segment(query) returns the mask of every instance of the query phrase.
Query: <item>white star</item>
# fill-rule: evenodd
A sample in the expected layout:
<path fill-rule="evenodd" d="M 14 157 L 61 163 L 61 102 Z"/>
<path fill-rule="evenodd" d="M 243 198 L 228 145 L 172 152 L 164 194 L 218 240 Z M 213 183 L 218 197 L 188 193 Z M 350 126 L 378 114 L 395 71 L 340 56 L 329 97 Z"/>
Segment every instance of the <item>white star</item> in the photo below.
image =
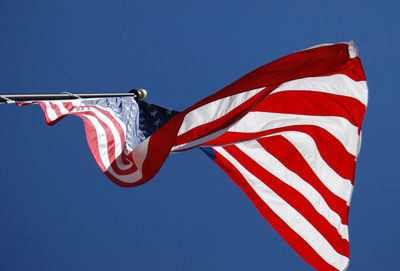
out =
<path fill-rule="evenodd" d="M 155 117 L 158 112 L 157 109 L 154 109 L 154 111 L 150 112 L 150 115 L 153 117 Z"/>
<path fill-rule="evenodd" d="M 160 126 L 161 121 L 162 120 L 158 119 L 152 124 L 158 127 Z"/>

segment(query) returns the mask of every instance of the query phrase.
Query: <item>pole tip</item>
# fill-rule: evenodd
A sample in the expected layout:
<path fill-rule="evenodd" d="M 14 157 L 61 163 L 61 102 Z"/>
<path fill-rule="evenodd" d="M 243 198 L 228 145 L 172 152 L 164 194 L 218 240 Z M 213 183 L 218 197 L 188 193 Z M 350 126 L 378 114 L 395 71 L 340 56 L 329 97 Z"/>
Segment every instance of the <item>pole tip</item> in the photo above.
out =
<path fill-rule="evenodd" d="M 146 99 L 147 95 L 147 91 L 144 89 L 138 89 L 138 96 L 139 100 L 142 100 Z"/>
<path fill-rule="evenodd" d="M 144 89 L 132 89 L 128 92 L 133 93 L 134 93 L 139 100 L 142 100 L 146 99 L 147 95 L 147 91 Z"/>

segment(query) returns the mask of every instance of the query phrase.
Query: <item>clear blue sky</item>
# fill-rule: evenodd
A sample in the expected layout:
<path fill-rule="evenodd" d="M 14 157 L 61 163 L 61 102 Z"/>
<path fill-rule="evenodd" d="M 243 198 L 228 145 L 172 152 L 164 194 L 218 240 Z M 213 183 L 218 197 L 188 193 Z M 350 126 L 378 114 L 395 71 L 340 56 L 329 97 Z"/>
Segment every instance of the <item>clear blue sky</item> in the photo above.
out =
<path fill-rule="evenodd" d="M 0 93 L 127 91 L 131 88 L 146 88 L 149 92 L 148 101 L 181 110 L 218 90 L 255 68 L 289 53 L 322 43 L 354 40 L 358 46 L 370 89 L 369 105 L 364 123 L 362 147 L 356 171 L 355 186 L 349 220 L 351 254 L 349 270 L 400 270 L 398 258 L 400 237 L 399 168 L 399 95 L 398 86 L 400 36 L 399 1 L 147 1 L 59 0 L 39 1 L 2 0 L 0 6 Z M 13 105 L 0 105 L 0 136 L 1 144 L 0 173 L 0 270 L 233 270 L 313 270 L 283 240 L 268 224 L 242 192 L 211 160 L 198 150 L 171 156 L 159 173 L 151 182 L 136 188 L 121 188 L 109 181 L 96 166 L 87 146 L 82 123 L 78 118 L 67 118 L 53 127 L 48 127 L 38 106 L 19 108 Z"/>

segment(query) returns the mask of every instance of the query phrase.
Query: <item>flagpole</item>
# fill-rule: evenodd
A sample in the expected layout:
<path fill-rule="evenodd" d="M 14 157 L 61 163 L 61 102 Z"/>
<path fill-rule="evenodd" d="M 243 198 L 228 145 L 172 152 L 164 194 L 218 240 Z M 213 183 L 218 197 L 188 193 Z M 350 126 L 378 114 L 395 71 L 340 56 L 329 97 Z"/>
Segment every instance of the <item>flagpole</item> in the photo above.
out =
<path fill-rule="evenodd" d="M 0 94 L 0 104 L 8 104 L 20 102 L 34 101 L 45 100 L 53 100 L 76 99 L 94 98 L 117 97 L 132 97 L 136 98 L 140 100 L 144 100 L 147 96 L 147 91 L 144 89 L 132 89 L 127 93 L 93 93 L 79 94 L 75 94 L 68 92 L 64 92 L 53 94 Z"/>

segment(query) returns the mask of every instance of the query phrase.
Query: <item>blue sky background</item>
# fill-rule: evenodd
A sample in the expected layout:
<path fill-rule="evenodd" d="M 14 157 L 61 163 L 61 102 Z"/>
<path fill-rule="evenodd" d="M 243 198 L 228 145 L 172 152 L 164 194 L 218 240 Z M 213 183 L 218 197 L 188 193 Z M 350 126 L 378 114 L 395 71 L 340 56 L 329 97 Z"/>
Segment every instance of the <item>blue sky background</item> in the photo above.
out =
<path fill-rule="evenodd" d="M 349 220 L 351 253 L 349 270 L 400 270 L 398 256 L 400 252 L 399 157 L 399 95 L 398 87 L 400 35 L 399 1 L 117 1 L 90 0 L 84 1 L 41 1 L 1 0 L 0 8 L 0 93 L 42 93 L 68 91 L 79 93 L 127 91 L 131 88 L 146 88 L 149 92 L 148 101 L 180 110 L 213 93 L 255 68 L 289 53 L 322 43 L 354 40 L 358 46 L 370 89 L 370 98 L 363 129 L 363 141 L 356 172 L 355 185 Z M 88 149 L 81 119 L 69 117 L 53 127 L 46 126 L 39 106 L 19 108 L 14 105 L 0 105 L 0 173 L 0 270 L 313 270 L 281 238 L 262 217 L 241 190 L 199 149 L 171 156 L 159 173 L 151 182 L 136 188 L 121 188 L 109 181 L 97 167 Z"/>

